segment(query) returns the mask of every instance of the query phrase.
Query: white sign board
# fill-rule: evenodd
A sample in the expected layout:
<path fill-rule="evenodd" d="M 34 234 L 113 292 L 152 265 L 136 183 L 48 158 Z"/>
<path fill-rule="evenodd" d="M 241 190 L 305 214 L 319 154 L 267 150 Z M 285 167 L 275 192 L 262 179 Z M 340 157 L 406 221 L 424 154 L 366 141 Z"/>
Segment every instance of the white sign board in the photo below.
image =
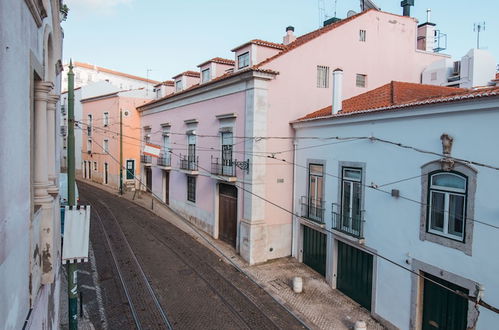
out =
<path fill-rule="evenodd" d="M 161 147 L 157 145 L 147 143 L 144 148 L 143 152 L 146 156 L 147 155 L 155 157 L 159 157 L 161 149 Z"/>
<path fill-rule="evenodd" d="M 62 258 L 62 263 L 71 263 L 86 262 L 88 261 L 89 239 L 90 217 L 90 206 L 85 206 L 73 207 L 65 206 L 64 231 L 64 238 Z"/>

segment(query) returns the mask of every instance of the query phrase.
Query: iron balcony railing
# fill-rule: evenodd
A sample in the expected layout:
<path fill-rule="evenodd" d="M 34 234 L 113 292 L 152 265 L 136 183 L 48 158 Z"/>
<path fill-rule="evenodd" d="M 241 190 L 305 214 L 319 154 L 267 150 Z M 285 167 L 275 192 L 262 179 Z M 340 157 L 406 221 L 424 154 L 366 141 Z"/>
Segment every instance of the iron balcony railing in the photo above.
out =
<path fill-rule="evenodd" d="M 142 154 L 141 157 L 141 163 L 144 164 L 151 164 L 152 162 L 152 158 L 151 156 Z"/>
<path fill-rule="evenodd" d="M 198 171 L 198 157 L 188 156 L 183 155 L 185 156 L 180 155 L 180 168 L 181 170 L 194 171 Z"/>
<path fill-rule="evenodd" d="M 301 196 L 301 216 L 321 224 L 325 224 L 324 223 L 325 204 L 323 200 L 311 198 L 306 196 Z"/>
<path fill-rule="evenodd" d="M 360 239 L 364 239 L 364 225 L 363 212 L 359 215 L 354 216 L 346 215 L 342 215 L 341 213 L 333 211 L 332 214 L 332 229 L 336 230 L 349 235 Z"/>
<path fill-rule="evenodd" d="M 87 127 L 87 136 L 90 137 L 92 136 L 92 128 L 89 124 Z"/>
<path fill-rule="evenodd" d="M 212 156 L 211 159 L 211 174 L 223 176 L 234 177 L 236 177 L 236 165 L 237 161 L 233 161 L 232 159 L 220 159 Z"/>
<path fill-rule="evenodd" d="M 171 158 L 169 154 L 160 154 L 159 158 L 157 160 L 157 166 L 166 167 L 171 167 Z"/>

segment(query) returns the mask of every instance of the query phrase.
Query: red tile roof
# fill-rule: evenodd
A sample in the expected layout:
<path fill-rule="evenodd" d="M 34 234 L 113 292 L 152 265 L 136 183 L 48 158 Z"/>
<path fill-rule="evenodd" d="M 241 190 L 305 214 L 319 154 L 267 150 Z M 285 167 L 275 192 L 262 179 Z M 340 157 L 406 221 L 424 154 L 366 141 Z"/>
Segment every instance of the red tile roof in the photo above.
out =
<path fill-rule="evenodd" d="M 234 60 L 226 59 L 219 57 L 215 57 L 198 65 L 197 67 L 200 67 L 208 63 L 214 62 L 213 63 L 231 65 L 235 65 L 235 61 Z"/>
<path fill-rule="evenodd" d="M 246 68 L 242 70 L 239 70 L 235 72 L 229 72 L 222 75 L 202 84 L 197 83 L 193 85 L 188 88 L 178 92 L 171 93 L 159 99 L 155 100 L 136 108 L 140 110 L 140 108 L 160 102 L 174 96 L 188 92 L 197 89 L 197 88 L 206 86 L 228 78 L 242 74 L 246 72 L 252 71 L 256 72 L 267 73 L 277 75 L 279 74 L 279 72 L 267 69 L 256 68 L 255 66 L 251 66 L 253 67 Z"/>
<path fill-rule="evenodd" d="M 254 44 L 266 47 L 282 50 L 288 47 L 286 45 L 271 42 L 258 39 L 254 39 L 232 49 L 233 52 L 250 44 Z"/>
<path fill-rule="evenodd" d="M 141 77 L 124 73 L 112 70 L 94 65 L 86 63 L 80 62 L 74 62 L 73 66 L 76 67 L 80 67 L 99 71 L 128 78 L 136 80 L 139 80 L 154 84 L 158 84 L 159 82 L 154 80 L 148 79 Z"/>
<path fill-rule="evenodd" d="M 200 77 L 200 73 L 196 71 L 186 71 L 181 73 L 171 78 L 174 79 L 181 76 L 185 75 L 185 76 L 198 78 Z"/>
<path fill-rule="evenodd" d="M 495 96 L 499 96 L 499 87 L 485 88 L 474 90 L 408 83 L 392 82 L 378 88 L 343 101 L 343 110 L 333 116 L 331 106 L 318 110 L 299 119 L 297 121 L 304 121 L 353 115 L 400 109 L 408 107 L 439 103 L 454 102 L 473 98 Z"/>
<path fill-rule="evenodd" d="M 164 81 L 153 86 L 155 87 L 162 86 L 160 85 L 169 86 L 174 86 L 174 81 L 170 80 L 166 80 L 168 81 Z"/>

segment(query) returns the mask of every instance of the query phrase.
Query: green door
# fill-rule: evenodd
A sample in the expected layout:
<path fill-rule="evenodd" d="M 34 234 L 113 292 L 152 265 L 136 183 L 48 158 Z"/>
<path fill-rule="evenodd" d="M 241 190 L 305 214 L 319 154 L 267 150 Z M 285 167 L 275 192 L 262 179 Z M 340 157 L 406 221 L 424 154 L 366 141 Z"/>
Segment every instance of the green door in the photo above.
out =
<path fill-rule="evenodd" d="M 337 289 L 339 290 L 367 309 L 371 310 L 372 285 L 373 275 L 372 277 L 373 267 L 373 256 L 363 251 L 342 242 L 338 240 L 337 274 Z"/>
<path fill-rule="evenodd" d="M 424 279 L 423 304 L 423 330 L 456 330 L 467 329 L 468 300 L 446 289 L 431 281 L 432 280 L 449 288 L 454 290 L 458 290 L 468 295 L 468 290 L 426 273 L 423 275 L 430 280 Z"/>
<path fill-rule="evenodd" d="M 310 228 L 306 226 L 303 226 L 303 263 L 307 265 L 319 273 L 323 276 L 325 276 L 326 264 L 326 258 L 327 238 L 326 234 L 320 232 Z"/>
<path fill-rule="evenodd" d="M 135 160 L 127 160 L 126 163 L 126 179 L 129 180 L 133 180 L 135 176 Z"/>

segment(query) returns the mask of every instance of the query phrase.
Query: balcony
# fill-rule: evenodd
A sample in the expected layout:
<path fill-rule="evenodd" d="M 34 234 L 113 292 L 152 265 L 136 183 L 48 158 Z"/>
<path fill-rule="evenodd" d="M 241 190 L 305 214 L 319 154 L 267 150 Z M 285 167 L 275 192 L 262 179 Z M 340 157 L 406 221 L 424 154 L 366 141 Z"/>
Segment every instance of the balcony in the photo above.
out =
<path fill-rule="evenodd" d="M 160 154 L 159 158 L 157 158 L 157 166 L 162 168 L 165 169 L 171 169 L 171 158 L 169 154 Z"/>
<path fill-rule="evenodd" d="M 237 161 L 216 158 L 212 156 L 211 159 L 211 174 L 215 176 L 221 176 L 226 177 L 227 181 L 236 181 L 236 165 Z"/>
<path fill-rule="evenodd" d="M 301 196 L 301 215 L 302 217 L 313 221 L 319 224 L 324 224 L 324 218 L 325 208 L 324 201 L 320 199 L 313 199 L 306 196 Z"/>
<path fill-rule="evenodd" d="M 92 136 L 92 128 L 89 124 L 87 127 L 87 136 L 90 137 Z"/>
<path fill-rule="evenodd" d="M 198 157 L 186 156 L 184 156 L 180 155 L 180 160 L 179 165 L 180 169 L 188 174 L 198 174 Z"/>
<path fill-rule="evenodd" d="M 152 164 L 152 158 L 151 156 L 142 154 L 140 159 L 142 164 L 146 166 L 151 166 Z"/>
<path fill-rule="evenodd" d="M 358 239 L 364 239 L 364 233 L 363 231 L 364 227 L 363 212 L 359 215 L 355 216 L 343 215 L 337 212 L 332 211 L 332 229 L 343 233 L 349 235 Z"/>

